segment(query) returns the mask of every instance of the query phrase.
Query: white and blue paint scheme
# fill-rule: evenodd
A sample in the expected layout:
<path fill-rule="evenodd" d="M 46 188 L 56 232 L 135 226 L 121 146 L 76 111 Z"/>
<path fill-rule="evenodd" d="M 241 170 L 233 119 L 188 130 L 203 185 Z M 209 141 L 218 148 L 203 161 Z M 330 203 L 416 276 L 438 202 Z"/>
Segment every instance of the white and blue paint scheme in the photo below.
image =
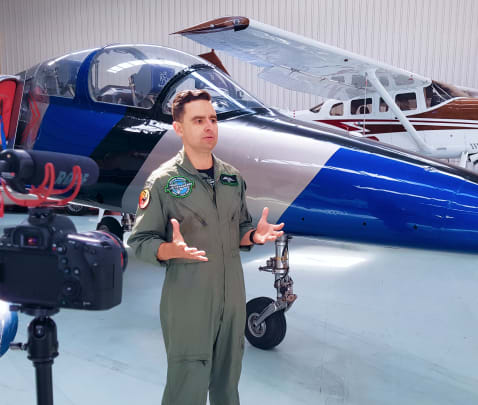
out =
<path fill-rule="evenodd" d="M 116 45 L 79 52 L 45 62 L 23 73 L 18 88 L 23 94 L 14 147 L 49 150 L 91 156 L 101 168 L 98 185 L 83 188 L 78 198 L 78 203 L 129 213 L 135 213 L 139 194 L 148 175 L 163 162 L 172 157 L 182 147 L 173 130 L 170 104 L 176 92 L 188 88 L 205 88 L 210 92 L 219 120 L 219 141 L 215 153 L 238 168 L 246 179 L 249 209 L 257 219 L 263 206 L 269 206 L 272 220 L 285 222 L 286 233 L 385 244 L 474 252 L 478 251 L 478 176 L 472 172 L 383 144 L 348 136 L 345 132 L 296 121 L 266 107 L 215 67 L 202 59 L 176 50 L 150 45 Z"/>

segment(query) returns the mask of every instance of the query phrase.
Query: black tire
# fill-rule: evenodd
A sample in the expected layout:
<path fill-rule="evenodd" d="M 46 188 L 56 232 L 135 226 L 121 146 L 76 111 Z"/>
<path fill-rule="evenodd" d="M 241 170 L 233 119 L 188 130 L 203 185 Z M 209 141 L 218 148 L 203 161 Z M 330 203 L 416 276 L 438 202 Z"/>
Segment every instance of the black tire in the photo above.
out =
<path fill-rule="evenodd" d="M 285 316 L 283 310 L 276 312 L 270 316 L 256 328 L 254 328 L 252 323 L 254 319 L 257 319 L 262 312 L 270 303 L 275 302 L 271 298 L 265 297 L 259 297 L 249 301 L 246 306 L 246 310 L 247 314 L 246 319 L 245 335 L 250 344 L 256 347 L 264 350 L 268 350 L 273 348 L 280 344 L 284 338 L 286 333 L 287 327 Z"/>
<path fill-rule="evenodd" d="M 123 238 L 123 233 L 124 235 L 123 229 L 119 221 L 112 217 L 104 217 L 98 224 L 96 229 L 99 230 L 108 232 L 117 236 L 122 242 Z"/>
<path fill-rule="evenodd" d="M 68 215 L 79 216 L 85 214 L 88 208 L 84 206 L 76 204 L 69 204 L 65 206 L 65 211 Z"/>

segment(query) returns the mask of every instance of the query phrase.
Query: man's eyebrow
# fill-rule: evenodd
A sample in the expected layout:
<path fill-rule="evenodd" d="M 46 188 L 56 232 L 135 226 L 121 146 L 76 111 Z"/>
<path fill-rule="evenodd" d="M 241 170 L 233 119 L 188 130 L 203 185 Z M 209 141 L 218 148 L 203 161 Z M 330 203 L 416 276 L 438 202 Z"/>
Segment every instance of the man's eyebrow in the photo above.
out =
<path fill-rule="evenodd" d="M 191 122 L 192 121 L 199 119 L 203 119 L 207 117 L 203 115 L 202 116 L 200 115 L 196 115 L 198 116 L 194 116 L 191 118 Z M 217 119 L 217 115 L 216 114 L 212 114 L 208 116 L 210 117 L 208 118 L 212 118 Z"/>

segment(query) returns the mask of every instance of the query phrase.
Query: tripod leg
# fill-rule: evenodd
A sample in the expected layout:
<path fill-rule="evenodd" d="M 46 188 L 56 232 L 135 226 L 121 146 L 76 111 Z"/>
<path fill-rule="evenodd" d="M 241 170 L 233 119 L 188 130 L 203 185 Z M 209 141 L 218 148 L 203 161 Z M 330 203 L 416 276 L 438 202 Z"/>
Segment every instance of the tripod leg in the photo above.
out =
<path fill-rule="evenodd" d="M 53 399 L 52 376 L 52 365 L 53 361 L 39 362 L 34 362 L 35 372 L 36 376 L 37 398 L 37 405 L 53 405 Z"/>
<path fill-rule="evenodd" d="M 36 376 L 37 400 L 37 405 L 53 405 L 52 369 L 53 359 L 58 356 L 58 350 L 57 331 L 55 322 L 49 317 L 37 317 L 28 325 L 28 344 L 27 342 L 28 357 L 34 364 Z"/>

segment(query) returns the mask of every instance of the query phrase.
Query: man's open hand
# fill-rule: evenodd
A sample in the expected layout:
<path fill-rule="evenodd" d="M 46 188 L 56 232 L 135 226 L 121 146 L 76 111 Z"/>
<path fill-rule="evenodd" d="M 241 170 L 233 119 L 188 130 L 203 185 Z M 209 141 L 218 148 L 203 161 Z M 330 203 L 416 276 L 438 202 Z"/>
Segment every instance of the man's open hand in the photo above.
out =
<path fill-rule="evenodd" d="M 173 229 L 172 241 L 169 243 L 162 243 L 158 249 L 157 256 L 159 260 L 166 260 L 178 258 L 189 259 L 201 261 L 208 261 L 205 250 L 199 250 L 194 247 L 188 247 L 184 240 L 180 230 L 179 222 L 174 217 L 171 221 Z"/>
<path fill-rule="evenodd" d="M 259 244 L 263 244 L 270 241 L 274 241 L 285 233 L 280 230 L 284 227 L 284 223 L 278 224 L 276 225 L 268 223 L 267 219 L 269 211 L 268 207 L 264 207 L 261 217 L 257 225 L 256 231 L 253 237 L 255 243 Z"/>

